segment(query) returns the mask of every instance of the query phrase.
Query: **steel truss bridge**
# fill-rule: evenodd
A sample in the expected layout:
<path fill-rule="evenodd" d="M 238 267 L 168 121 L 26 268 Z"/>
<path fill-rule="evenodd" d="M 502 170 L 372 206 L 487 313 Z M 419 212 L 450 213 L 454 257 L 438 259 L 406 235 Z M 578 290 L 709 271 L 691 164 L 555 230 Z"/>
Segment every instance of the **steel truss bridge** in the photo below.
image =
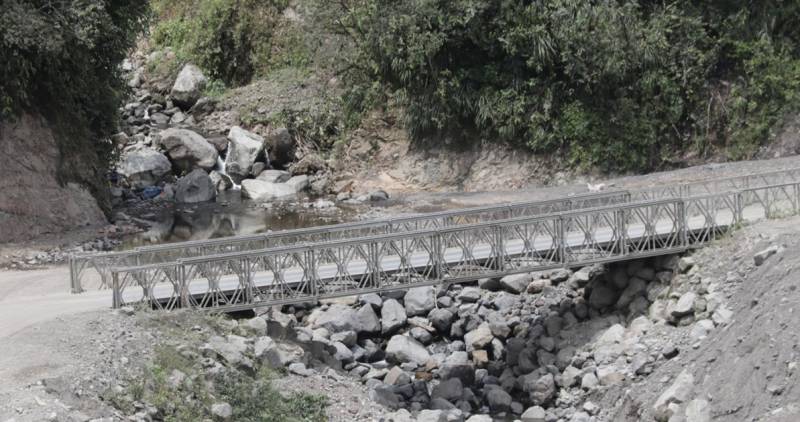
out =
<path fill-rule="evenodd" d="M 158 309 L 203 308 L 231 311 L 436 284 L 471 281 L 481 278 L 566 267 L 573 267 L 682 252 L 713 240 L 742 222 L 799 213 L 800 209 L 800 168 L 639 190 L 593 193 L 546 201 L 525 202 L 245 236 L 142 247 L 126 252 L 72 255 L 70 262 L 73 293 L 83 291 L 83 276 L 87 269 L 95 269 L 100 276 L 99 288 L 113 288 L 113 307 L 140 304 Z"/>

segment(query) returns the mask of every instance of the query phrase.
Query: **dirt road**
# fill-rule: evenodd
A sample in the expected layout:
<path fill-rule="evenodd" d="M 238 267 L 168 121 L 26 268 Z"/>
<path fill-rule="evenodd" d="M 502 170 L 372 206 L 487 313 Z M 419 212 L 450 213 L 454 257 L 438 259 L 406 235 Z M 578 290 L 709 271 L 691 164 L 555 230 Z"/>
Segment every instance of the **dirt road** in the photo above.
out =
<path fill-rule="evenodd" d="M 78 295 L 74 295 L 69 292 L 69 271 L 67 266 L 58 266 L 48 269 L 24 271 L 0 271 L 0 339 L 6 338 L 36 323 L 50 320 L 57 317 L 76 313 L 110 308 L 111 302 L 111 291 L 93 291 Z"/>

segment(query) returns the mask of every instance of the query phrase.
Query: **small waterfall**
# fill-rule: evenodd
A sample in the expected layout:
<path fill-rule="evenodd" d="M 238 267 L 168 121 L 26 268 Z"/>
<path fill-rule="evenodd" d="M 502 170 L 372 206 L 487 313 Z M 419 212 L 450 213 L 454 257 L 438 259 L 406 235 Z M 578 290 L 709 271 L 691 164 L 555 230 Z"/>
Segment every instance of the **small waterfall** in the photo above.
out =
<path fill-rule="evenodd" d="M 231 182 L 232 186 L 232 190 L 241 190 L 241 185 L 236 183 L 226 172 L 226 164 L 227 154 L 230 150 L 230 143 L 229 141 L 225 158 L 223 158 L 221 154 L 219 156 L 218 154 L 216 170 L 223 176 L 228 178 Z"/>

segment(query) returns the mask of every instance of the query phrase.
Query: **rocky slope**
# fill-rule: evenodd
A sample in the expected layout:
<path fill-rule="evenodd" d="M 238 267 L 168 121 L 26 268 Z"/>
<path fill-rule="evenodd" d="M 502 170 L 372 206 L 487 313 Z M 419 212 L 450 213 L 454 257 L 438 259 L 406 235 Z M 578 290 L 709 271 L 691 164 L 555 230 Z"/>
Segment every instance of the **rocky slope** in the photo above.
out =
<path fill-rule="evenodd" d="M 57 175 L 62 159 L 52 129 L 42 117 L 30 114 L 25 114 L 12 121 L 0 122 L 0 197 L 0 243 L 22 241 L 46 234 L 51 234 L 82 227 L 96 227 L 106 223 L 105 217 L 97 202 L 85 188 L 73 183 L 63 183 Z"/>

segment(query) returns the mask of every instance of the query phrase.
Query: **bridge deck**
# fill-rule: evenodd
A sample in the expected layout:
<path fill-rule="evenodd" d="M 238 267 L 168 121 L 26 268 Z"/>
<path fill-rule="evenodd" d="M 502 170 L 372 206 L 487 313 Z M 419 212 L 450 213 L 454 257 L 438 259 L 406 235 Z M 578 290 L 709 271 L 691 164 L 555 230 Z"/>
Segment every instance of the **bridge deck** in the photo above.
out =
<path fill-rule="evenodd" d="M 414 286 L 459 281 L 560 267 L 569 267 L 678 252 L 714 239 L 735 224 L 780 214 L 795 213 L 798 208 L 798 184 L 790 183 L 687 198 L 645 202 L 564 212 L 543 216 L 516 218 L 445 228 L 367 237 L 307 245 L 283 247 L 182 259 L 172 263 L 116 268 L 112 270 L 115 290 L 114 306 L 143 302 L 159 308 L 206 307 L 229 310 L 313 300 L 321 298 L 406 288 Z"/>

